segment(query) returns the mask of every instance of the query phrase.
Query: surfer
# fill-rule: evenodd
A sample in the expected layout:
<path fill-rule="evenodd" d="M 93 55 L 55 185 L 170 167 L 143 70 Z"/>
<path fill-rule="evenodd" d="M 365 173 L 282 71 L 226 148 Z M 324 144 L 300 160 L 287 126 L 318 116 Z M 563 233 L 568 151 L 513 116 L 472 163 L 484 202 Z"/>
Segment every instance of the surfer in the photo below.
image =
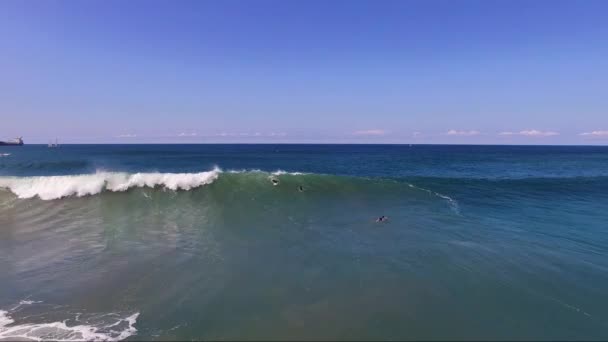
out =
<path fill-rule="evenodd" d="M 303 186 L 301 185 L 298 186 L 298 191 L 301 192 L 305 191 L 304 190 Z"/>
<path fill-rule="evenodd" d="M 274 186 L 278 185 L 279 184 L 279 180 L 275 178 L 272 178 L 271 181 Z"/>
<path fill-rule="evenodd" d="M 379 217 L 376 220 L 377 223 L 386 222 L 388 221 L 388 217 L 383 215 Z"/>

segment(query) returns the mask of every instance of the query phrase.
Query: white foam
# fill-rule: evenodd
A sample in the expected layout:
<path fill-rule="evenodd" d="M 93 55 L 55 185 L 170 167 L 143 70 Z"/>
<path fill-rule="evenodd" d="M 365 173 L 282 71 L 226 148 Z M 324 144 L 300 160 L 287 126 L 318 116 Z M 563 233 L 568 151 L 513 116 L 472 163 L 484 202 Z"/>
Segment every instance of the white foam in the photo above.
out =
<path fill-rule="evenodd" d="M 0 157 L 6 157 L 11 155 L 11 153 L 0 153 Z"/>
<path fill-rule="evenodd" d="M 248 170 L 246 169 L 243 169 L 239 170 L 229 170 L 226 172 L 233 174 L 250 173 L 262 173 L 265 172 L 260 169 L 252 169 Z"/>
<path fill-rule="evenodd" d="M 0 333 L 4 327 L 14 322 L 14 320 L 9 316 L 7 311 L 0 310 Z"/>
<path fill-rule="evenodd" d="M 80 325 L 68 326 L 65 321 L 61 322 L 22 324 L 12 325 L 15 321 L 10 317 L 8 312 L 0 310 L 0 340 L 21 340 L 44 341 L 48 340 L 61 341 L 120 341 L 136 334 L 137 330 L 134 326 L 140 313 L 136 313 L 124 318 L 119 318 L 110 324 L 98 326 L 84 324 Z M 115 330 L 120 326 L 124 327 L 120 330 Z"/>
<path fill-rule="evenodd" d="M 424 191 L 432 195 L 436 196 L 445 200 L 449 203 L 450 207 L 455 213 L 460 215 L 460 209 L 458 204 L 457 201 L 446 195 L 427 189 L 416 186 L 412 184 L 408 184 L 409 187 Z"/>
<path fill-rule="evenodd" d="M 15 307 L 10 310 L 12 311 L 16 310 L 23 306 L 27 305 L 31 305 L 35 304 L 44 303 L 41 301 L 25 300 L 21 300 Z"/>
<path fill-rule="evenodd" d="M 79 197 L 97 194 L 105 190 L 116 192 L 124 191 L 134 187 L 152 187 L 160 186 L 172 190 L 188 190 L 212 183 L 219 177 L 221 170 L 217 168 L 211 171 L 196 173 L 137 173 L 133 174 L 108 172 L 99 172 L 94 174 L 67 176 L 14 177 L 0 177 L 0 188 L 6 188 L 21 198 L 29 198 L 38 197 L 43 200 L 51 200 L 71 196 Z"/>
<path fill-rule="evenodd" d="M 305 173 L 299 172 L 289 172 L 282 170 L 278 170 L 276 171 L 271 173 L 271 174 L 276 176 L 288 174 L 289 175 L 302 175 Z"/>
<path fill-rule="evenodd" d="M 234 170 L 229 170 L 226 172 L 234 174 L 247 173 L 262 173 L 267 174 L 269 173 L 260 169 L 244 169 L 236 170 L 232 169 Z M 282 170 L 278 170 L 270 173 L 271 176 L 290 175 L 303 175 L 306 173 L 300 172 L 289 172 Z"/>
<path fill-rule="evenodd" d="M 436 192 L 433 192 L 435 195 L 439 197 L 448 201 L 455 210 L 459 213 L 459 209 L 458 204 L 455 200 L 450 197 L 446 195 L 441 194 Z"/>

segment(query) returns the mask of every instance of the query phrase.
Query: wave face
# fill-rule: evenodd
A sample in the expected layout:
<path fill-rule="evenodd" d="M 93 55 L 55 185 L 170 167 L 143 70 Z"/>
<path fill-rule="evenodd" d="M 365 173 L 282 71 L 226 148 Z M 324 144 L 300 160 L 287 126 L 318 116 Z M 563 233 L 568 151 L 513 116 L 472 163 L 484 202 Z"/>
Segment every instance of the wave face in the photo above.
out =
<path fill-rule="evenodd" d="M 347 193 L 373 194 L 391 196 L 404 196 L 414 198 L 428 193 L 432 199 L 445 201 L 454 212 L 460 213 L 457 201 L 447 195 L 398 180 L 384 179 L 373 179 L 354 177 L 312 174 L 279 170 L 272 172 L 266 172 L 259 170 L 231 170 L 223 173 L 218 167 L 210 171 L 194 173 L 139 173 L 131 174 L 125 173 L 103 172 L 87 175 L 20 177 L 0 177 L 0 188 L 8 189 L 20 199 L 38 198 L 42 200 L 55 200 L 68 197 L 81 197 L 101 194 L 105 192 L 123 192 L 136 188 L 146 188 L 162 190 L 183 191 L 194 190 L 213 183 L 222 178 L 218 185 L 224 192 L 245 191 L 254 194 L 263 194 L 271 188 L 284 191 L 267 195 L 279 198 L 284 197 L 289 198 L 294 191 L 337 195 Z M 149 194 L 143 193 L 143 197 L 150 198 Z"/>
<path fill-rule="evenodd" d="M 583 193 L 594 194 L 604 194 L 608 189 L 608 177 L 586 177 L 503 179 L 448 178 L 436 177 L 378 178 L 343 176 L 297 172 L 289 172 L 281 170 L 270 172 L 259 170 L 229 170 L 225 172 L 217 167 L 209 171 L 189 173 L 157 173 L 98 172 L 91 174 L 52 176 L 14 177 L 0 177 L 0 189 L 8 190 L 21 199 L 38 198 L 44 200 L 52 200 L 70 197 L 81 197 L 95 195 L 105 192 L 123 192 L 136 188 L 146 188 L 162 190 L 181 191 L 195 190 L 211 184 L 221 179 L 221 186 L 229 192 L 231 187 L 253 191 L 261 191 L 271 185 L 292 189 L 304 186 L 311 188 L 316 192 L 331 193 L 351 190 L 363 192 L 382 189 L 386 194 L 401 192 L 405 194 L 414 189 L 448 201 L 455 208 L 459 207 L 457 203 L 448 193 L 472 196 L 481 191 L 500 191 L 505 195 L 528 196 L 541 193 L 549 193 L 574 195 Z"/>

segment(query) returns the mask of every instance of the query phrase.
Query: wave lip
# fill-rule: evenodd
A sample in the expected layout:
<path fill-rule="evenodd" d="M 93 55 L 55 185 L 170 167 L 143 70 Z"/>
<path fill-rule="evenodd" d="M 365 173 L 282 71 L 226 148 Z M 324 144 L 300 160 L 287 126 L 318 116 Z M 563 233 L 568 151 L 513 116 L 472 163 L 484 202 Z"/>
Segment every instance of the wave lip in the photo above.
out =
<path fill-rule="evenodd" d="M 43 200 L 50 200 L 73 196 L 80 197 L 97 194 L 105 190 L 115 192 L 125 191 L 134 187 L 148 187 L 153 188 L 159 186 L 172 190 L 188 190 L 212 183 L 218 178 L 221 170 L 217 168 L 210 171 L 195 173 L 139 173 L 131 174 L 127 173 L 101 172 L 85 175 L 61 176 L 15 177 L 0 177 L 0 188 L 6 188 L 22 199 L 37 197 Z"/>
<path fill-rule="evenodd" d="M 460 209 L 456 200 L 455 200 L 448 196 L 434 191 L 416 186 L 412 184 L 408 184 L 409 187 L 412 188 L 427 192 L 428 193 L 443 199 L 447 201 L 452 209 L 455 213 L 460 215 Z"/>
<path fill-rule="evenodd" d="M 274 176 L 287 175 L 304 175 L 307 173 L 299 172 L 290 172 L 282 170 L 279 169 L 279 170 L 273 172 L 270 174 Z"/>

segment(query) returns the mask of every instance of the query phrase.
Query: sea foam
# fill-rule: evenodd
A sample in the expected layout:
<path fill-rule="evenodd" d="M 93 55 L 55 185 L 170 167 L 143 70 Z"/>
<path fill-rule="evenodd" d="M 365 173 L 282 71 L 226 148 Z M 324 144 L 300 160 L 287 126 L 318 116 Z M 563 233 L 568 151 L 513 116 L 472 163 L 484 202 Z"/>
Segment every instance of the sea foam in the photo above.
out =
<path fill-rule="evenodd" d="M 217 168 L 211 171 L 196 173 L 133 173 L 99 172 L 94 174 L 61 176 L 15 177 L 0 177 L 0 188 L 7 188 L 21 199 L 37 197 L 43 200 L 50 200 L 72 196 L 80 197 L 97 194 L 103 191 L 121 192 L 136 187 L 162 187 L 172 190 L 188 190 L 212 183 L 218 178 L 221 171 Z"/>
<path fill-rule="evenodd" d="M 455 213 L 460 215 L 460 209 L 458 204 L 457 201 L 446 195 L 427 189 L 416 186 L 412 184 L 408 184 L 409 187 L 412 188 L 424 191 L 432 195 L 436 196 L 445 200 L 449 203 L 450 207 Z"/>
<path fill-rule="evenodd" d="M 118 341 L 123 340 L 135 334 L 137 330 L 134 326 L 140 313 L 136 313 L 123 318 L 116 318 L 116 320 L 107 324 L 98 326 L 85 324 L 69 326 L 65 322 L 35 323 L 14 324 L 15 320 L 11 317 L 9 312 L 0 310 L 0 340 L 20 340 L 43 341 L 47 340 L 62 341 Z"/>

